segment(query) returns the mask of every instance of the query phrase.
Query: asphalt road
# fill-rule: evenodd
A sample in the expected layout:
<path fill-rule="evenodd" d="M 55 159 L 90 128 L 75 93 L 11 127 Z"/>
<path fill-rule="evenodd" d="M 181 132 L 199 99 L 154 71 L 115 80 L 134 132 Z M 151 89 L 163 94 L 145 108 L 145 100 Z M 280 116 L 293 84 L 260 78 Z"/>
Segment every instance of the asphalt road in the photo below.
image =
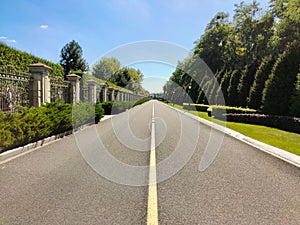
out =
<path fill-rule="evenodd" d="M 155 132 L 157 171 L 158 224 L 300 224 L 300 173 L 299 169 L 233 138 L 225 135 L 221 145 L 213 162 L 207 169 L 201 172 L 198 167 L 202 158 L 213 157 L 205 152 L 209 140 L 217 142 L 222 139 L 223 134 L 216 132 L 212 134 L 211 129 L 157 101 L 151 101 L 123 113 L 43 147 L 37 150 L 0 165 L 0 224 L 143 224 L 147 223 L 148 183 L 148 169 L 151 138 L 151 127 L 153 104 L 155 113 Z"/>

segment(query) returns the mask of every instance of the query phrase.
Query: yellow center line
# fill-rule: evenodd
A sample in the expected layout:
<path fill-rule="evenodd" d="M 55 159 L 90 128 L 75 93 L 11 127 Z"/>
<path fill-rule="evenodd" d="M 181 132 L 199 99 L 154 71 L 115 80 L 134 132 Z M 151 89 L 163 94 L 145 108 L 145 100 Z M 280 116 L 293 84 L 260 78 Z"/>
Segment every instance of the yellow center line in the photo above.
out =
<path fill-rule="evenodd" d="M 150 156 L 149 169 L 148 198 L 147 219 L 147 225 L 158 225 L 158 217 L 157 190 L 156 169 L 156 162 L 155 141 L 155 126 L 154 107 L 154 103 L 153 105 L 152 115 L 151 134 L 151 141 Z"/>

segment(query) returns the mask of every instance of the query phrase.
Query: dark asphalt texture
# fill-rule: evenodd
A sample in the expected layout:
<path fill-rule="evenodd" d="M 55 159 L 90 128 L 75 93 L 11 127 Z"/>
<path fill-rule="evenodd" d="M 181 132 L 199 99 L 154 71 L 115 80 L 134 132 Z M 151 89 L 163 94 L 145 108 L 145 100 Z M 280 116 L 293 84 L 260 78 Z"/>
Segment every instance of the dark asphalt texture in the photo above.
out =
<path fill-rule="evenodd" d="M 177 112 L 168 106 L 157 101 L 150 101 L 86 129 L 78 132 L 6 163 L 0 164 L 0 224 L 131 224 L 146 224 L 148 190 L 148 186 L 131 186 L 115 183 L 95 172 L 84 159 L 78 147 L 78 137 L 84 137 L 86 148 L 97 148 L 97 142 L 89 135 L 95 131 L 109 153 L 123 163 L 136 166 L 147 166 L 149 162 L 151 114 L 153 104 L 155 104 L 157 173 L 158 179 L 162 179 L 174 170 L 174 175 L 157 184 L 158 200 L 159 224 L 300 224 L 300 173 L 299 169 L 233 138 L 225 135 L 220 149 L 213 163 L 203 172 L 199 172 L 199 164 L 211 135 L 211 128 L 201 124 L 185 115 Z M 175 171 L 181 160 L 186 160 L 181 170 Z M 149 175 L 145 173 L 139 179 L 147 181 Z M 193 150 L 191 157 L 187 157 L 191 148 Z M 174 151 L 178 157 L 172 158 Z"/>

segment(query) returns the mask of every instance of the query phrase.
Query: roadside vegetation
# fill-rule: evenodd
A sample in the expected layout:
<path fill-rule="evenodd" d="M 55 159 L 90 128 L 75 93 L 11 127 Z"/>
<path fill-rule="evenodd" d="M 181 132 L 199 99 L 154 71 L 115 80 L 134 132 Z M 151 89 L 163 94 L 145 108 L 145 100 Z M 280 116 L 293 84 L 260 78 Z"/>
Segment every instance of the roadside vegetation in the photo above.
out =
<path fill-rule="evenodd" d="M 53 78 L 63 78 L 63 75 L 64 71 L 61 65 L 49 61 L 35 56 L 26 52 L 21 51 L 8 46 L 0 41 L 0 71 L 5 72 L 21 74 L 24 73 L 29 73 L 29 69 L 28 65 L 31 64 L 35 63 L 40 62 L 52 68 L 53 69 L 50 73 L 50 77 Z"/>
<path fill-rule="evenodd" d="M 225 121 L 209 116 L 208 112 L 192 110 L 185 109 L 185 107 L 177 104 L 166 103 L 171 106 L 190 113 L 212 122 L 226 127 L 236 131 L 242 134 L 262 142 L 282 149 L 297 155 L 300 155 L 300 132 L 298 133 L 291 132 L 271 127 L 266 126 L 249 124 Z"/>
<path fill-rule="evenodd" d="M 300 24 L 300 0 L 271 0 L 268 10 L 263 10 L 256 0 L 249 4 L 243 2 L 235 5 L 235 12 L 232 21 L 227 13 L 219 12 L 207 26 L 205 32 L 196 43 L 191 55 L 177 65 L 176 69 L 164 87 L 165 99 L 180 105 L 184 102 L 192 102 L 198 104 L 214 105 L 223 104 L 229 106 L 247 108 L 258 110 L 262 113 L 269 115 L 289 116 L 300 117 L 300 34 L 299 30 Z M 210 78 L 207 74 L 209 73 L 209 67 L 216 80 Z M 207 64 L 207 68 L 199 62 L 199 57 Z"/>
<path fill-rule="evenodd" d="M 0 110 L 0 153 L 4 151 L 31 143 L 53 135 L 60 134 L 78 128 L 83 125 L 98 123 L 104 114 L 107 115 L 119 113 L 150 100 L 149 97 L 137 101 L 129 102 L 111 102 L 97 103 L 95 104 L 87 102 L 82 102 L 76 105 L 63 103 L 59 101 L 48 103 L 40 107 L 30 107 L 32 108 L 18 107 L 18 112 L 7 112 L 5 113 Z"/>

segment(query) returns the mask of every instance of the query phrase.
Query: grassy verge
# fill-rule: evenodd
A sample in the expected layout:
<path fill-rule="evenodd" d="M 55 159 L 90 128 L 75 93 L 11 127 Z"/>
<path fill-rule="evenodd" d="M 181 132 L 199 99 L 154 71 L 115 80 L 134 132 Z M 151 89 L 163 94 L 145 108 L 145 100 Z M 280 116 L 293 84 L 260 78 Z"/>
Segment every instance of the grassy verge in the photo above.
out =
<path fill-rule="evenodd" d="M 208 117 L 207 113 L 203 112 L 192 111 L 184 110 L 189 112 L 202 118 L 227 127 L 240 133 L 247 136 L 267 144 L 280 148 L 300 156 L 300 134 L 289 132 L 274 128 L 263 126 L 247 124 L 231 122 L 226 122 Z M 174 107 L 183 110 L 183 107 L 179 105 L 168 104 Z"/>

